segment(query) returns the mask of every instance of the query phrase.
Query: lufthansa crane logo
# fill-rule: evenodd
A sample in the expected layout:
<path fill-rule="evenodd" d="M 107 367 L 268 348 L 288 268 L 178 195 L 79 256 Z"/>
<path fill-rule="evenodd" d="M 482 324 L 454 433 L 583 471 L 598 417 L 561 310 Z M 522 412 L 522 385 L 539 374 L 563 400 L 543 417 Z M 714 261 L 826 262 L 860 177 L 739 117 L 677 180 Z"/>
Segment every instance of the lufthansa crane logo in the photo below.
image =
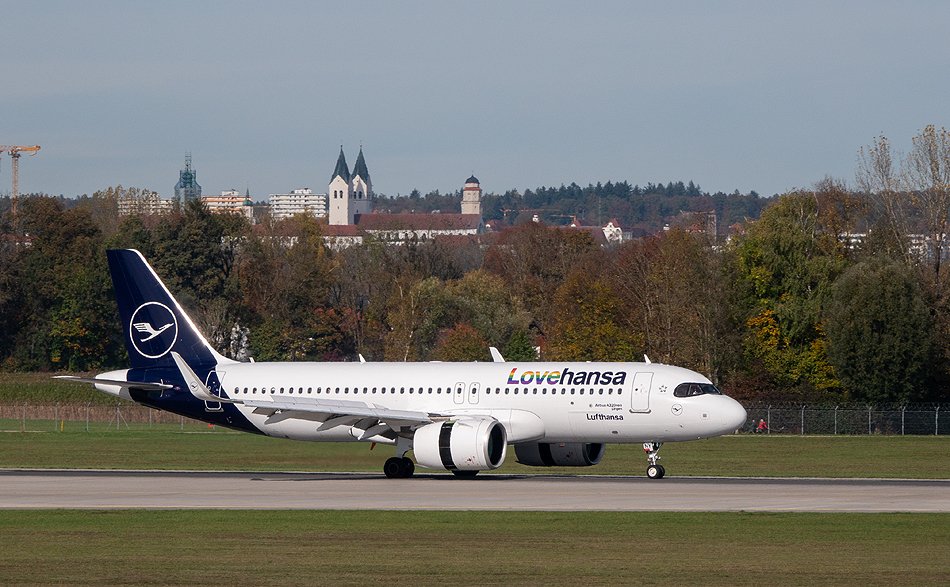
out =
<path fill-rule="evenodd" d="M 178 324 L 174 313 L 166 306 L 158 302 L 148 302 L 141 305 L 135 310 L 130 321 L 129 336 L 135 349 L 144 357 L 154 359 L 160 358 L 168 353 L 174 345 L 178 334 Z"/>

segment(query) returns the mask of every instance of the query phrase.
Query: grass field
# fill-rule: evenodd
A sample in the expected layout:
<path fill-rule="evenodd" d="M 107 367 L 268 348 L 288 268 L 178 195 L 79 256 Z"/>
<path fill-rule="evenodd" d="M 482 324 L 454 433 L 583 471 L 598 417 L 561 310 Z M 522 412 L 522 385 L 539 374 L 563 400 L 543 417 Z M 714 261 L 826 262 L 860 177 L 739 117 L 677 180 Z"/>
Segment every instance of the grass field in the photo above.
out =
<path fill-rule="evenodd" d="M 569 585 L 612 584 L 934 585 L 946 583 L 950 567 L 950 515 L 739 514 L 454 512 L 184 511 L 125 511 L 0 511 L 0 584 L 93 584 L 262 585 L 489 584 Z"/>
<path fill-rule="evenodd" d="M 393 448 L 380 445 L 373 450 L 365 443 L 305 443 L 222 430 L 182 433 L 173 424 L 148 430 L 99 432 L 0 432 L 0 468 L 67 468 L 301 471 L 379 471 Z M 818 437 L 736 435 L 701 441 L 665 444 L 660 453 L 670 476 L 785 476 L 834 477 L 950 478 L 950 437 L 906 437 L 856 436 Z M 499 473 L 643 474 L 646 465 L 641 447 L 611 445 L 599 466 L 582 468 L 530 468 L 516 463 L 512 449 Z"/>
<path fill-rule="evenodd" d="M 0 372 L 0 403 L 32 402 L 41 404 L 64 403 L 103 405 L 110 405 L 115 403 L 115 399 L 95 390 L 92 386 L 61 381 L 51 378 L 58 373 L 20 373 Z M 76 373 L 69 373 L 73 375 L 84 375 Z"/>

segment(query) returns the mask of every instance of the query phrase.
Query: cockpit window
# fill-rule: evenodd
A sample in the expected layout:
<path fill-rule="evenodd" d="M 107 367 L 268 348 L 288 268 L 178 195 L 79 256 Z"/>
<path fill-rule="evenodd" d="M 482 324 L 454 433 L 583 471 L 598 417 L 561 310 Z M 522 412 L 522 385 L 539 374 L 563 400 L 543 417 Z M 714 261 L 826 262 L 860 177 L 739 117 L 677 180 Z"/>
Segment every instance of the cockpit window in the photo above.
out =
<path fill-rule="evenodd" d="M 690 397 L 708 394 L 713 395 L 721 395 L 722 393 L 715 385 L 703 383 L 682 383 L 675 388 L 673 394 L 676 397 Z"/>

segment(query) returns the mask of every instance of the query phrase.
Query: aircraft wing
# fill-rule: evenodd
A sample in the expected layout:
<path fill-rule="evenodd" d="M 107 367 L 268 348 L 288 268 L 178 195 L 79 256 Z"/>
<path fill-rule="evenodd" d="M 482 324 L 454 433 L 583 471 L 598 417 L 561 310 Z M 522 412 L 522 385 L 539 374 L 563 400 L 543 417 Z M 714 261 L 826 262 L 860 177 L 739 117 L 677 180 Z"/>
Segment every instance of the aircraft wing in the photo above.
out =
<path fill-rule="evenodd" d="M 319 422 L 318 431 L 325 431 L 340 426 L 350 426 L 361 431 L 357 438 L 361 440 L 392 431 L 397 431 L 404 426 L 415 426 L 432 422 L 439 415 L 413 411 L 395 410 L 358 401 L 336 400 L 309 397 L 264 399 L 230 398 L 219 397 L 212 394 L 177 352 L 172 351 L 171 355 L 179 368 L 189 390 L 196 398 L 206 401 L 239 404 L 243 404 L 254 409 L 254 413 L 268 416 L 264 424 L 273 424 L 289 419 L 298 419 Z"/>
<path fill-rule="evenodd" d="M 416 426 L 432 422 L 439 415 L 422 412 L 391 409 L 356 401 L 334 400 L 311 398 L 284 398 L 277 400 L 243 400 L 244 405 L 254 408 L 254 413 L 269 416 L 264 424 L 272 424 L 288 419 L 299 419 L 319 422 L 318 431 L 324 431 L 339 426 L 351 426 L 363 431 L 358 438 L 363 439 L 405 426 Z"/>

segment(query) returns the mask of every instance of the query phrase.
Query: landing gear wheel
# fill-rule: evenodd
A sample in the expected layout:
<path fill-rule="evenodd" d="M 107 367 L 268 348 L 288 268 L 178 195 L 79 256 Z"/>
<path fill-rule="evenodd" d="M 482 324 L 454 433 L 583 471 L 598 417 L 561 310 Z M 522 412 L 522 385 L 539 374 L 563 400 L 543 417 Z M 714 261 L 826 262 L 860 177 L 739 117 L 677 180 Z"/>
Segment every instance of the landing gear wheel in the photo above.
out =
<path fill-rule="evenodd" d="M 384 464 L 383 471 L 387 478 L 393 479 L 394 478 L 401 478 L 404 467 L 402 460 L 402 458 L 396 457 L 390 457 Z"/>
<path fill-rule="evenodd" d="M 658 442 L 647 442 L 643 444 L 643 449 L 647 456 L 648 463 L 647 474 L 648 478 L 653 479 L 662 479 L 665 475 L 665 469 L 662 465 L 658 464 L 659 457 L 658 452 L 663 443 Z"/>
<path fill-rule="evenodd" d="M 391 457 L 384 463 L 383 471 L 387 478 L 408 478 L 412 476 L 414 472 L 414 464 L 412 460 L 407 457 Z"/>
<path fill-rule="evenodd" d="M 465 479 L 474 479 L 479 471 L 477 470 L 453 470 L 452 473 L 456 478 Z"/>

